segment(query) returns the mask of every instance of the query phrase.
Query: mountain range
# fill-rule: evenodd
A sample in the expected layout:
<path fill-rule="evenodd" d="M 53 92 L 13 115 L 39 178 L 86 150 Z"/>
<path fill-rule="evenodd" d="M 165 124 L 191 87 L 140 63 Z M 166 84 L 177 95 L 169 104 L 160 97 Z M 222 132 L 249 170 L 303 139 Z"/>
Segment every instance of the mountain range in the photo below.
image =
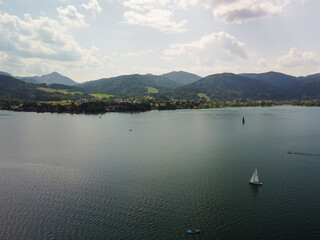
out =
<path fill-rule="evenodd" d="M 182 85 L 182 84 L 171 80 L 162 76 L 158 76 L 150 74 L 144 75 L 135 74 L 131 75 L 126 75 L 110 78 L 106 78 L 98 80 L 92 81 L 87 82 L 79 85 L 78 86 L 91 93 L 104 93 L 112 95 L 117 95 L 133 97 L 134 96 L 143 96 L 152 93 L 160 93 L 168 92 Z"/>
<path fill-rule="evenodd" d="M 70 86 L 74 86 L 78 84 L 78 83 L 67 77 L 60 74 L 56 72 L 53 72 L 49 74 L 40 76 L 23 77 L 19 76 L 14 76 L 9 73 L 1 71 L 0 70 L 0 75 L 9 76 L 10 76 L 28 83 L 39 84 L 44 83 L 48 85 L 56 83 Z"/>
<path fill-rule="evenodd" d="M 0 75 L 0 101 L 47 101 L 58 100 L 62 99 L 58 97 L 57 94 L 47 92 L 39 90 L 39 86 L 29 83 L 25 82 L 8 75 Z"/>
<path fill-rule="evenodd" d="M 56 72 L 54 72 L 47 75 L 40 76 L 26 77 L 15 77 L 26 82 L 38 84 L 36 83 L 44 83 L 48 85 L 55 83 L 60 84 L 71 86 L 77 85 L 78 83 L 67 77 L 60 74 Z"/>
<path fill-rule="evenodd" d="M 218 100 L 226 100 L 243 98 L 258 99 L 282 99 L 291 94 L 283 90 L 270 84 L 252 78 L 241 76 L 235 74 L 229 73 L 224 73 L 222 74 L 217 74 L 208 76 L 197 81 L 193 83 L 183 86 L 174 90 L 174 92 L 178 98 L 185 99 L 196 99 L 202 96 L 206 96 L 208 98 Z"/>
<path fill-rule="evenodd" d="M 276 99 L 320 99 L 320 74 L 315 74 L 303 77 L 296 77 L 277 72 L 232 74 L 232 73 L 213 74 L 203 78 L 194 74 L 180 71 L 181 72 L 173 72 L 161 75 L 156 75 L 148 74 L 144 75 L 134 74 L 96 80 L 79 84 L 67 77 L 61 75 L 55 72 L 50 74 L 39 77 L 13 77 L 10 73 L 0 72 L 2 82 L 5 76 L 8 82 L 8 77 L 13 81 L 9 88 L 8 92 L 15 96 L 14 91 L 14 85 L 20 93 L 24 87 L 30 92 L 30 88 L 39 89 L 39 83 L 44 84 L 56 89 L 64 89 L 74 91 L 80 91 L 84 93 L 99 93 L 117 96 L 122 98 L 144 96 L 166 96 L 166 99 L 181 99 L 194 100 L 199 99 L 214 100 L 253 99 L 259 100 Z M 10 98 L 6 92 L 5 86 L 9 86 L 0 82 L 1 92 L 0 90 L 1 99 Z"/>

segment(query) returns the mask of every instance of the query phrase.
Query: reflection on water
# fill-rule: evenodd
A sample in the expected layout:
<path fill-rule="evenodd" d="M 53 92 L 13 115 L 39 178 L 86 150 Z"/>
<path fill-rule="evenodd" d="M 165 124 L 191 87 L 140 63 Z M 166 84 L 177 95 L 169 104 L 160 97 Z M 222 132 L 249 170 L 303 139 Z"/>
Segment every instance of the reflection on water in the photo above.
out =
<path fill-rule="evenodd" d="M 259 188 L 262 186 L 257 186 L 250 184 L 250 187 L 252 192 L 254 196 L 257 196 L 259 191 Z"/>
<path fill-rule="evenodd" d="M 320 112 L 317 108 L 277 107 L 273 108 L 236 108 L 203 110 L 155 111 L 137 114 L 110 114 L 101 116 L 22 113 L 0 111 L 0 239 L 188 239 L 288 239 L 292 240 L 317 239 L 320 235 L 319 223 L 320 219 L 320 162 L 310 156 L 317 156 L 320 139 Z M 255 168 L 259 169 L 259 176 L 264 184 L 262 187 L 249 185 L 249 181 Z M 199 236 L 188 236 L 186 232 L 190 227 L 203 230 Z M 295 149 L 294 156 L 287 154 L 288 149 Z M 240 124 L 245 115 L 245 125 Z"/>

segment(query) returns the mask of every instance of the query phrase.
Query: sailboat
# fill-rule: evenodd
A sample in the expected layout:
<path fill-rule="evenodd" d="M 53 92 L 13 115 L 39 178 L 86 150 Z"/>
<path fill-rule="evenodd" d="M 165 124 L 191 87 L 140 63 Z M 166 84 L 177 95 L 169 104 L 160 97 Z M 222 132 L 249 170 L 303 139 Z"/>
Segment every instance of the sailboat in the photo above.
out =
<path fill-rule="evenodd" d="M 262 186 L 263 184 L 260 182 L 259 181 L 257 169 L 256 168 L 250 180 L 250 184 Z"/>
<path fill-rule="evenodd" d="M 197 229 L 191 229 L 187 230 L 187 233 L 190 234 L 197 234 L 201 232 L 201 230 Z"/>

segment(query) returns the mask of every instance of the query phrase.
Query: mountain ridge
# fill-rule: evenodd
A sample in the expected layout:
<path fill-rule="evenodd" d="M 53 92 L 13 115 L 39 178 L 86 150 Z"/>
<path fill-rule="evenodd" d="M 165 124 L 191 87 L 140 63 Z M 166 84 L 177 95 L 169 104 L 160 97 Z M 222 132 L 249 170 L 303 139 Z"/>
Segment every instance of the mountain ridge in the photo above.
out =
<path fill-rule="evenodd" d="M 78 83 L 68 77 L 62 75 L 57 72 L 52 72 L 52 73 L 45 75 L 32 77 L 32 78 L 41 83 L 45 83 L 49 85 L 54 83 L 59 84 L 69 85 L 70 86 L 77 85 Z"/>
<path fill-rule="evenodd" d="M 202 77 L 199 76 L 195 74 L 182 71 L 174 71 L 164 74 L 160 75 L 164 77 L 165 77 L 171 80 L 182 84 L 185 85 L 192 83 L 201 79 Z"/>
<path fill-rule="evenodd" d="M 255 79 L 237 75 L 232 73 L 223 73 L 217 74 L 210 75 L 195 82 L 185 86 L 180 87 L 174 90 L 174 93 L 180 98 L 194 99 L 201 96 L 198 94 L 204 94 L 211 99 L 222 100 L 236 99 L 241 98 L 264 99 L 271 99 L 284 98 L 286 94 L 284 91 L 267 83 Z"/>
<path fill-rule="evenodd" d="M 227 73 L 213 74 L 195 81 L 193 81 L 200 76 L 181 71 L 179 72 L 171 72 L 167 74 L 183 76 L 192 76 L 192 82 L 188 84 L 181 83 L 165 78 L 166 74 L 160 75 L 154 75 L 150 74 L 142 75 L 138 74 L 124 75 L 108 78 L 104 78 L 83 83 L 71 86 L 57 83 L 52 84 L 32 82 L 24 86 L 32 96 L 31 88 L 35 88 L 52 86 L 55 88 L 64 89 L 68 91 L 90 93 L 96 93 L 107 94 L 125 98 L 130 97 L 142 97 L 146 96 L 157 97 L 164 97 L 164 99 L 185 99 L 194 100 L 203 99 L 207 101 L 212 100 L 252 99 L 258 99 L 262 100 L 273 99 L 320 99 L 320 74 L 314 74 L 303 77 L 296 77 L 278 72 L 254 73 L 247 73 L 239 74 Z M 13 76 L 9 73 L 4 72 L 0 72 L 1 80 L 5 77 L 9 77 L 13 79 L 9 88 L 10 93 L 14 95 L 15 84 L 18 93 L 21 89 L 21 82 L 17 82 L 18 78 Z M 53 73 L 46 75 L 49 79 L 56 78 L 60 76 L 65 77 L 54 71 Z M 24 77 L 25 81 L 29 78 L 36 81 L 36 77 Z M 0 94 L 7 95 L 3 90 Z"/>
<path fill-rule="evenodd" d="M 175 82 L 161 76 L 153 75 L 149 74 L 145 75 L 135 74 L 130 75 L 124 75 L 116 77 L 109 78 L 105 78 L 80 84 L 78 86 L 84 89 L 89 92 L 104 93 L 108 94 L 117 95 L 140 96 L 148 94 L 148 87 L 154 88 L 161 92 L 167 92 L 181 85 L 181 84 Z"/>

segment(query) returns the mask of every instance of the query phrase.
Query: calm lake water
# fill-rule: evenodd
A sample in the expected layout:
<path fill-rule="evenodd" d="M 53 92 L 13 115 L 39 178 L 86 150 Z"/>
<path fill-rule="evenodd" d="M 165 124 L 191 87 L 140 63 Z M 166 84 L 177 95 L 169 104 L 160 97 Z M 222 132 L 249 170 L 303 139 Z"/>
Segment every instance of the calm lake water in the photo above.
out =
<path fill-rule="evenodd" d="M 273 107 L 269 108 L 236 108 L 201 110 L 158 111 L 136 114 L 111 113 L 100 116 L 23 113 L 0 111 L 0 239 L 189 239 L 291 239 L 320 239 L 320 108 L 290 107 Z M 261 187 L 254 187 L 248 183 L 256 167 L 261 180 L 265 184 Z M 186 235 L 188 228 L 202 229 L 201 235 Z M 243 115 L 247 121 L 242 125 Z"/>

